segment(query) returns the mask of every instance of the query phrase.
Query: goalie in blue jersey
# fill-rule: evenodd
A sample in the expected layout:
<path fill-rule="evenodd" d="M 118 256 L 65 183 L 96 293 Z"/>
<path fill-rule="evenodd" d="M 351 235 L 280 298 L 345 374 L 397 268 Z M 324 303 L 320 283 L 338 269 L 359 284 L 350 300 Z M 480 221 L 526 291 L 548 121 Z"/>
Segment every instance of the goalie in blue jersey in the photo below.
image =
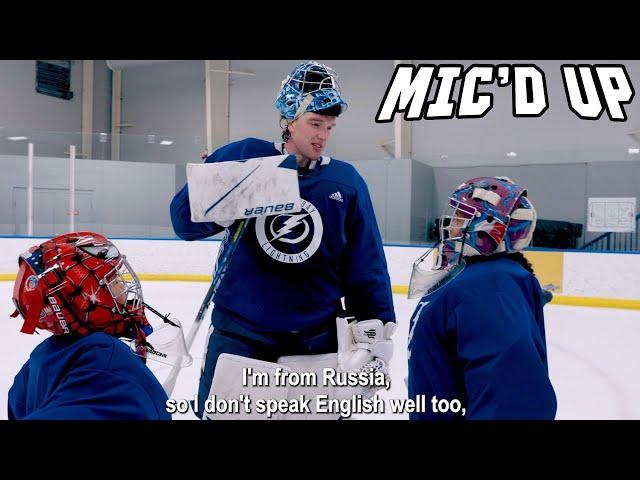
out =
<path fill-rule="evenodd" d="M 19 270 L 14 286 L 13 299 L 16 309 L 12 317 L 21 316 L 24 321 L 21 333 L 51 333 L 31 353 L 29 358 L 17 374 L 8 395 L 8 419 L 23 420 L 171 420 L 171 415 L 166 411 L 167 394 L 146 364 L 147 357 L 171 365 L 187 366 L 192 361 L 184 346 L 184 338 L 179 323 L 159 314 L 162 321 L 152 320 L 147 311 L 158 313 L 143 301 L 141 282 L 122 253 L 105 236 L 92 232 L 72 232 L 55 237 L 29 249 L 19 257 Z"/>
<path fill-rule="evenodd" d="M 336 317 L 349 315 L 362 321 L 348 323 L 348 339 L 364 338 L 353 351 L 370 348 L 376 352 L 366 357 L 387 364 L 391 355 L 391 338 L 395 324 L 391 287 L 381 239 L 368 190 L 364 180 L 350 164 L 322 155 L 338 118 L 346 109 L 335 72 L 327 66 L 314 62 L 301 63 L 283 82 L 275 103 L 283 130 L 282 141 L 274 142 L 251 138 L 231 143 L 216 150 L 206 159 L 206 163 L 233 161 L 287 154 L 296 155 L 302 210 L 251 219 L 244 235 L 239 241 L 219 287 L 213 299 L 214 307 L 199 386 L 196 414 L 202 417 L 204 401 L 211 396 L 214 373 L 218 382 L 223 375 L 222 383 L 236 381 L 237 373 L 221 373 L 218 357 L 224 353 L 273 363 L 282 356 L 319 355 L 337 351 Z M 223 225 L 211 222 L 196 223 L 191 221 L 188 184 L 175 195 L 170 208 L 173 227 L 179 238 L 191 241 L 211 236 L 229 228 L 221 246 L 221 256 L 228 249 L 239 222 L 229 222 Z M 341 301 L 343 296 L 346 308 L 344 312 Z"/>
<path fill-rule="evenodd" d="M 421 297 L 411 320 L 408 348 L 408 382 L 409 398 L 426 395 L 427 412 L 410 414 L 413 419 L 554 419 L 556 412 L 556 396 L 548 375 L 547 351 L 543 310 L 545 298 L 531 266 L 521 252 L 531 242 L 536 222 L 536 212 L 524 189 L 505 177 L 479 177 L 465 182 L 452 194 L 448 205 L 453 209 L 452 216 L 443 216 L 440 222 L 441 239 L 438 245 L 419 259 L 414 265 L 409 291 L 409 298 Z M 425 267 L 429 260 L 435 261 L 433 268 Z"/>

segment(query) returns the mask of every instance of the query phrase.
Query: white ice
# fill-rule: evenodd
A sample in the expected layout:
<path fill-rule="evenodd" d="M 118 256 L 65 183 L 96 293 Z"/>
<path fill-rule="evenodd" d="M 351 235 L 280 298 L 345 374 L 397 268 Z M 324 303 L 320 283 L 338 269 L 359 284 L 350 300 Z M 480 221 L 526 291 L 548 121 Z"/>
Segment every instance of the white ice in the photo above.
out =
<path fill-rule="evenodd" d="M 547 305 L 545 310 L 550 376 L 558 398 L 557 419 L 640 419 L 640 311 Z M 15 376 L 33 348 L 48 335 L 26 335 L 19 332 L 21 320 L 8 317 L 14 308 L 11 299 L 13 282 L 0 282 L 0 314 L 4 317 L 0 322 L 0 419 L 7 419 L 7 393 Z M 188 332 L 209 284 L 192 282 L 143 282 L 143 289 L 146 302 L 161 312 L 170 313 L 181 320 Z M 407 398 L 404 380 L 407 374 L 406 355 L 406 343 L 409 319 L 417 302 L 400 295 L 393 295 L 399 327 L 394 337 L 396 348 L 394 357 L 391 363 L 392 379 L 391 389 L 380 393 L 386 408 L 385 414 L 353 415 L 358 419 L 406 419 L 408 414 L 389 414 L 390 398 Z M 193 365 L 181 371 L 172 398 L 192 399 L 196 392 L 210 313 L 209 312 L 192 349 Z M 148 365 L 162 382 L 170 368 L 149 360 Z M 175 414 L 174 419 L 196 419 L 192 412 L 183 415 Z"/>

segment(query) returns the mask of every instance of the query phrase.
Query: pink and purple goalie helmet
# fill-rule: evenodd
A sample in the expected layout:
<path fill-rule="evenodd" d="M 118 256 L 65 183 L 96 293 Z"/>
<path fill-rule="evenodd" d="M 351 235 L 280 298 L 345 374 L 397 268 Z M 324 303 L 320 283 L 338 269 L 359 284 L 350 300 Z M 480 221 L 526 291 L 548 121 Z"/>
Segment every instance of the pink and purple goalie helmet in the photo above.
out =
<path fill-rule="evenodd" d="M 449 200 L 449 205 L 453 210 L 453 215 L 442 215 L 440 223 L 441 242 L 435 268 L 440 269 L 457 264 L 461 256 L 489 255 L 502 252 L 512 253 L 522 250 L 530 244 L 536 224 L 536 212 L 532 204 L 526 197 L 527 193 L 525 189 L 506 177 L 478 177 L 467 181 L 458 187 Z"/>

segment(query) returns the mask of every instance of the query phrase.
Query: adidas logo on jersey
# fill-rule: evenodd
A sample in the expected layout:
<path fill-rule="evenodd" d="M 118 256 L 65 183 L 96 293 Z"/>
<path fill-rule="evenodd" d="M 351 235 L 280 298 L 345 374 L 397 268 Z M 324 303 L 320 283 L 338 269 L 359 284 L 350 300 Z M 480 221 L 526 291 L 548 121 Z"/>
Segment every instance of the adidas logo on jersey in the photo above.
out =
<path fill-rule="evenodd" d="M 343 202 L 343 199 L 340 192 L 338 191 L 336 191 L 336 192 L 330 195 L 329 194 L 329 198 L 337 201 Z"/>

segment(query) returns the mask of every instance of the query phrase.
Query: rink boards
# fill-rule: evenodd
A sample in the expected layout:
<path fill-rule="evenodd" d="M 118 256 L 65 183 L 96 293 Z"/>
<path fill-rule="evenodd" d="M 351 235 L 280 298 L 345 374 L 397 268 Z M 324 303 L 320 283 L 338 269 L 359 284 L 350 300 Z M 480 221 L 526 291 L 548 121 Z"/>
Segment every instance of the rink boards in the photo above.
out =
<path fill-rule="evenodd" d="M 562 251 L 550 251 L 534 249 L 524 252 L 533 265 L 542 286 L 554 292 L 554 303 L 564 305 L 640 309 L 640 284 L 637 280 L 640 269 L 640 254 L 628 253 L 595 253 L 576 250 Z M 213 240 L 190 242 L 178 240 L 144 239 L 113 239 L 120 250 L 124 253 L 143 281 L 208 281 L 221 241 Z M 385 252 L 394 293 L 406 293 L 413 262 L 429 247 L 419 246 L 385 245 Z M 18 255 L 44 239 L 17 237 L 2 237 L 0 243 L 0 281 L 12 281 L 15 277 Z"/>

